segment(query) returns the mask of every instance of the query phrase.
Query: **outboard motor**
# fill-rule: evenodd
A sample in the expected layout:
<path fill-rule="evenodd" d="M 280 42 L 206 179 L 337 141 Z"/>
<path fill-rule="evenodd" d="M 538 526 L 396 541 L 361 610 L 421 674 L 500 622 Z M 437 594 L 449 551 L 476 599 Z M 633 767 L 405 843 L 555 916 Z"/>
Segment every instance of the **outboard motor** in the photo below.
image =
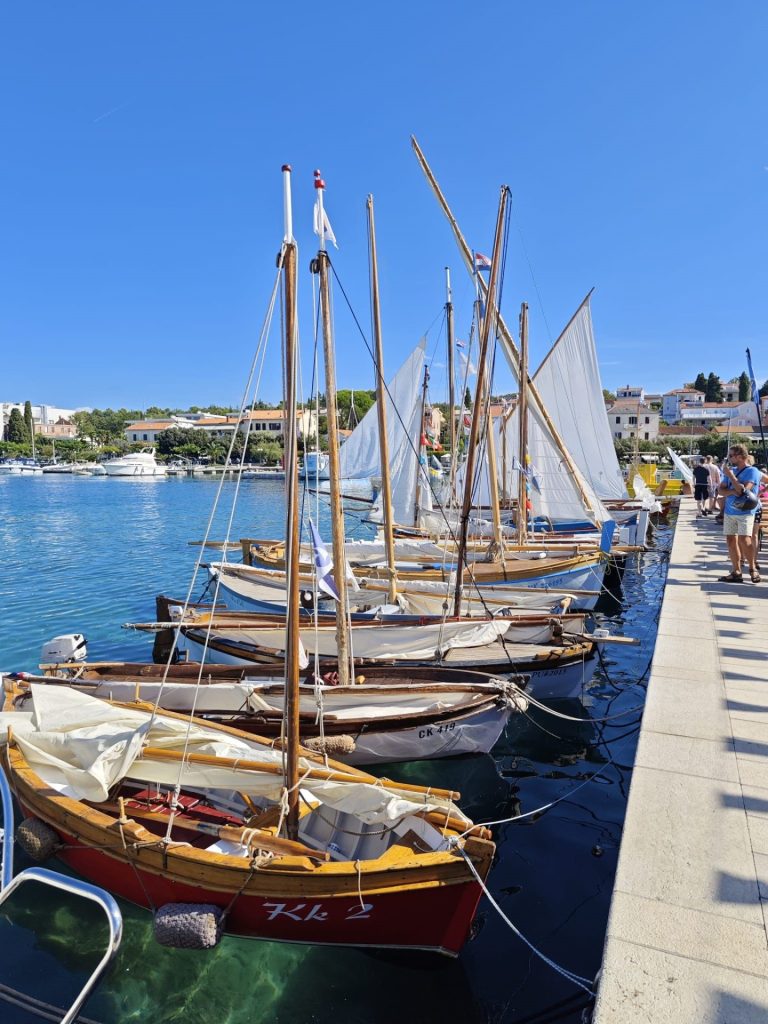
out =
<path fill-rule="evenodd" d="M 57 636 L 43 644 L 41 655 L 41 663 L 55 663 L 59 664 L 84 661 L 87 656 L 87 641 L 83 634 L 75 633 Z"/>

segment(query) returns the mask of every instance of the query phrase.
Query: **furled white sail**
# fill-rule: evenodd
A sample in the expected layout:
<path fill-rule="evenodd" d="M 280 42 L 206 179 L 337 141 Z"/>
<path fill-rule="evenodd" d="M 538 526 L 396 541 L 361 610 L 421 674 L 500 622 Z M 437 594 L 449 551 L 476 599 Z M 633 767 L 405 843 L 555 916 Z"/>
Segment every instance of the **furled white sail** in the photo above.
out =
<path fill-rule="evenodd" d="M 666 448 L 676 468 L 680 473 L 683 480 L 689 484 L 693 484 L 693 471 L 677 454 L 672 448 L 668 447 Z"/>
<path fill-rule="evenodd" d="M 98 801 L 108 800 L 111 787 L 124 778 L 172 786 L 178 783 L 195 788 L 233 790 L 278 801 L 285 785 L 281 774 L 246 768 L 248 760 L 271 763 L 278 770 L 282 765 L 283 753 L 257 740 L 248 741 L 187 721 L 109 705 L 98 698 L 67 688 L 32 685 L 34 714 L 0 713 L 0 736 L 12 725 L 15 740 L 33 770 L 47 783 L 67 796 Z M 462 812 L 446 798 L 431 793 L 428 800 L 417 800 L 407 791 L 358 782 L 302 778 L 302 792 L 336 810 L 348 812 L 365 822 L 394 824 L 407 815 L 437 809 L 468 822 Z M 177 752 L 206 754 L 230 760 L 232 765 L 214 766 L 153 759 L 142 752 L 147 746 Z M 303 757 L 299 758 L 299 773 L 304 774 L 312 765 Z"/>
<path fill-rule="evenodd" d="M 576 466 L 591 484 L 599 499 L 626 499 L 628 495 L 617 457 L 606 413 L 588 297 L 532 378 L 544 403 Z"/>
<path fill-rule="evenodd" d="M 395 521 L 405 525 L 413 524 L 420 435 L 421 399 L 420 392 L 425 353 L 425 341 L 423 338 L 400 368 L 388 385 L 386 401 L 388 447 L 390 459 L 393 509 Z M 380 476 L 381 470 L 377 405 L 373 404 L 340 450 L 340 474 L 342 479 L 369 479 Z"/>

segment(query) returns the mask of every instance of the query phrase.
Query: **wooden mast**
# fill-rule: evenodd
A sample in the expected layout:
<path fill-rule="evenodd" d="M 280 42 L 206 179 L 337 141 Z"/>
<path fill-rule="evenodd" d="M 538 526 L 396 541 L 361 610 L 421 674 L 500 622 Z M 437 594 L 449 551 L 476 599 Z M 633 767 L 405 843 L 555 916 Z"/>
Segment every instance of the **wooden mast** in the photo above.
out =
<path fill-rule="evenodd" d="M 425 426 L 426 400 L 429 378 L 429 369 L 425 363 L 422 387 L 422 395 L 418 447 L 418 457 L 414 507 L 414 526 L 418 527 L 422 488 L 424 484 L 423 478 L 426 477 L 426 486 L 429 487 L 427 458 L 426 453 L 426 442 L 422 444 L 422 440 L 425 436 Z M 424 453 L 422 457 L 422 448 Z"/>
<path fill-rule="evenodd" d="M 330 311 L 330 295 L 328 275 L 328 257 L 325 239 L 325 218 L 323 206 L 323 195 L 325 184 L 318 170 L 313 173 L 319 213 L 317 219 L 320 236 L 320 245 L 316 259 L 312 266 L 313 272 L 319 273 L 320 297 L 325 373 L 327 421 L 328 429 L 330 508 L 331 513 L 334 580 L 339 598 L 336 617 L 336 636 L 339 684 L 345 686 L 350 684 L 350 651 L 347 609 L 346 558 L 345 554 L 343 509 L 340 489 L 339 446 L 336 393 L 335 360 Z"/>
<path fill-rule="evenodd" d="M 530 472 L 527 456 L 528 440 L 528 412 L 527 408 L 528 374 L 528 306 L 524 302 L 521 307 L 520 320 L 520 372 L 518 413 L 519 435 L 519 458 L 520 466 L 519 475 L 517 524 L 518 546 L 523 547 L 527 538 L 527 483 Z"/>
<path fill-rule="evenodd" d="M 467 244 L 440 188 L 414 136 L 410 142 L 429 184 L 450 224 L 465 265 L 470 274 L 474 273 L 472 254 Z M 569 470 L 585 507 L 594 514 L 599 514 L 599 509 L 593 508 L 593 503 L 583 488 L 580 475 L 541 398 L 535 385 L 528 380 L 529 394 L 539 409 L 543 419 L 559 450 L 564 462 Z M 498 316 L 499 333 L 504 344 L 508 360 L 519 381 L 520 354 L 500 312 Z M 487 292 L 491 287 L 481 280 L 480 285 L 482 291 Z"/>
<path fill-rule="evenodd" d="M 503 546 L 503 533 L 501 522 L 498 483 L 498 465 L 491 413 L 492 387 L 492 379 L 490 373 L 487 378 L 482 407 L 485 412 L 485 425 L 486 457 L 488 472 L 490 506 L 493 529 L 493 540 L 500 559 L 504 563 Z M 478 291 L 477 304 L 477 318 L 481 320 L 482 303 Z M 491 328 L 495 319 L 496 308 L 486 309 L 486 317 L 493 317 Z M 494 333 L 494 345 L 496 335 Z"/>
<path fill-rule="evenodd" d="M 449 481 L 449 506 L 455 503 L 456 497 L 455 479 L 457 463 L 456 438 L 455 383 L 454 355 L 455 349 L 454 326 L 454 317 L 450 277 L 450 270 L 447 266 L 445 270 L 446 282 L 446 305 L 447 345 L 447 362 L 449 389 L 449 440 L 451 455 Z"/>
<path fill-rule="evenodd" d="M 299 717 L 299 660 L 300 644 L 299 621 L 299 495 L 298 484 L 296 400 L 297 359 L 296 268 L 297 254 L 292 229 L 291 168 L 288 164 L 282 166 L 283 181 L 285 233 L 282 254 L 284 303 L 285 397 L 286 430 L 285 435 L 285 462 L 287 518 L 286 527 L 287 610 L 285 672 L 285 723 L 286 745 L 285 773 L 288 808 L 285 825 L 289 839 L 296 840 L 298 835 L 299 797 L 298 783 Z"/>
<path fill-rule="evenodd" d="M 386 557 L 389 577 L 388 602 L 394 604 L 397 598 L 397 584 L 395 563 L 394 530 L 391 490 L 391 472 L 388 443 L 386 400 L 384 372 L 379 289 L 373 197 L 369 194 L 366 201 L 368 222 L 372 309 L 375 352 L 377 416 L 379 436 L 381 475 L 381 490 L 383 510 L 383 527 Z"/>
<path fill-rule="evenodd" d="M 483 319 L 479 351 L 475 402 L 465 464 L 465 482 L 460 527 L 457 561 L 454 615 L 460 615 L 462 599 L 464 567 L 466 553 L 468 524 L 472 503 L 472 493 L 476 450 L 478 441 L 485 375 L 485 371 L 491 322 L 493 317 L 489 311 Z M 508 194 L 508 186 L 502 186 L 495 232 L 491 270 L 487 293 L 491 303 L 495 295 L 503 234 L 503 226 Z"/>

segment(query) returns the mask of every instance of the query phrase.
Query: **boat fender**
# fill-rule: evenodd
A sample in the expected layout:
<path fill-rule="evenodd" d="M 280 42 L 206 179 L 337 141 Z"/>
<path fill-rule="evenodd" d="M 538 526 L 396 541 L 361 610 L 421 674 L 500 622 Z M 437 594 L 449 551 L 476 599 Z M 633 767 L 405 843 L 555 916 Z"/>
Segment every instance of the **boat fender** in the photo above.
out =
<path fill-rule="evenodd" d="M 335 735 L 337 736 L 315 737 L 304 740 L 303 745 L 310 750 L 332 756 L 336 756 L 353 753 L 356 749 L 356 745 L 353 737 L 348 735 Z"/>
<path fill-rule="evenodd" d="M 35 862 L 41 863 L 48 859 L 61 845 L 60 839 L 54 830 L 38 819 L 30 817 L 22 821 L 16 831 L 16 841 L 25 853 Z"/>
<path fill-rule="evenodd" d="M 208 904 L 173 903 L 163 905 L 154 914 L 153 924 L 155 940 L 162 946 L 183 949 L 211 949 L 217 945 L 222 936 L 224 911 L 220 907 Z"/>

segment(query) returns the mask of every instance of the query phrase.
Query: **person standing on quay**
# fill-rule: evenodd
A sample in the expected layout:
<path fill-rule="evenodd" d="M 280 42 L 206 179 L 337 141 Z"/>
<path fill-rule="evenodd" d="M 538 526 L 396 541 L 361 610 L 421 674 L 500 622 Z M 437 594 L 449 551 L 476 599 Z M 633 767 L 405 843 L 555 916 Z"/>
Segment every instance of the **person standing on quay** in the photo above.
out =
<path fill-rule="evenodd" d="M 719 582 L 743 582 L 741 564 L 743 558 L 747 562 L 752 582 L 759 583 L 761 578 L 755 566 L 755 550 L 752 540 L 755 513 L 756 509 L 740 509 L 735 502 L 747 492 L 757 492 L 761 478 L 760 472 L 749 464 L 747 449 L 742 445 L 737 444 L 730 447 L 728 458 L 723 467 L 723 481 L 718 490 L 725 497 L 724 516 L 724 534 L 727 541 L 732 570 L 729 574 L 720 578 Z"/>
<path fill-rule="evenodd" d="M 706 459 L 709 476 L 709 490 L 710 498 L 709 511 L 712 515 L 717 512 L 717 503 L 718 489 L 722 480 L 721 473 L 715 458 L 710 456 Z"/>
<path fill-rule="evenodd" d="M 709 471 L 703 459 L 699 459 L 693 469 L 694 483 L 694 499 L 696 500 L 698 511 L 698 515 L 708 515 L 705 505 L 709 497 Z"/>

